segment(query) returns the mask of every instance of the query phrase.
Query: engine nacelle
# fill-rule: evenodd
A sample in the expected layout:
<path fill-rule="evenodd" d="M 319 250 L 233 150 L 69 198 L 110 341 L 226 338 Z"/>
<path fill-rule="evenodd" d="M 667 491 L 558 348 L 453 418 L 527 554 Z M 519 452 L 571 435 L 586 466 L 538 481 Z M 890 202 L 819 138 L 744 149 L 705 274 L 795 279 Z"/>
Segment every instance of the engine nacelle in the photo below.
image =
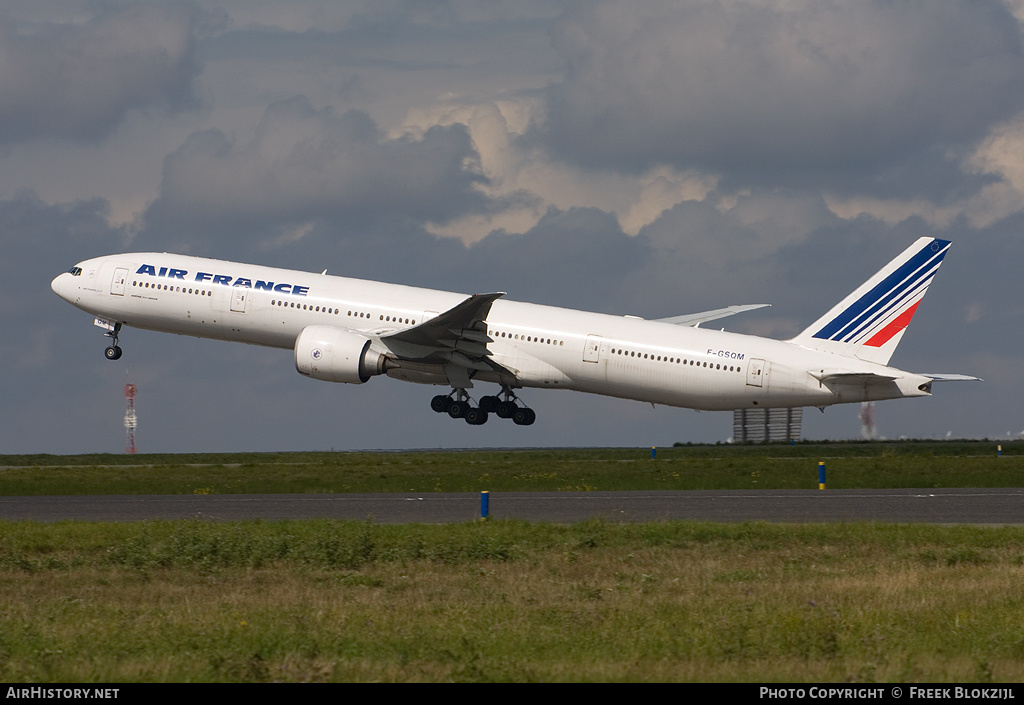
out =
<path fill-rule="evenodd" d="M 385 355 L 370 349 L 372 344 L 369 338 L 354 332 L 331 326 L 314 325 L 306 327 L 297 338 L 294 349 L 296 369 L 301 374 L 318 380 L 356 384 L 364 383 L 372 376 L 382 374 L 385 370 Z"/>

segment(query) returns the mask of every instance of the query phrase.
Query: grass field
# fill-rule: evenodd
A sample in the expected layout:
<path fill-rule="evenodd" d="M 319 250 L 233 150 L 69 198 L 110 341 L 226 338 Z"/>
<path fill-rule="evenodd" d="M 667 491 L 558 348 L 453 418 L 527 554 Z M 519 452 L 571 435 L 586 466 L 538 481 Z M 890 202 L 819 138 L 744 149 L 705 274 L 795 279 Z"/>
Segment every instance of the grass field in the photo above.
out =
<path fill-rule="evenodd" d="M 247 681 L 855 681 L 1021 681 L 1024 677 L 1024 627 L 1020 584 L 1024 573 L 1024 530 L 1017 528 L 856 525 L 802 526 L 759 524 L 721 525 L 683 522 L 628 525 L 588 522 L 567 526 L 506 522 L 432 526 L 384 526 L 354 521 L 205 523 L 201 522 L 0 524 L 0 678 L 6 682 Z"/>
<path fill-rule="evenodd" d="M 504 521 L 431 526 L 334 521 L 191 522 L 0 522 L 0 681 L 12 682 L 253 681 L 537 681 L 1024 682 L 1024 527 L 834 524 L 825 525 L 585 522 L 569 525 Z M 827 459 L 830 487 L 1021 486 L 1022 448 L 1013 443 L 997 458 L 994 443 L 968 444 L 878 444 L 660 448 L 654 462 L 649 449 L 173 456 L 0 457 L 0 486 L 6 494 L 253 492 L 306 492 L 461 489 L 594 489 L 816 487 L 818 459 Z"/>
<path fill-rule="evenodd" d="M 641 490 L 672 489 L 793 489 L 818 487 L 818 461 L 826 461 L 830 488 L 1020 487 L 1024 480 L 1024 443 L 1003 444 L 1003 455 L 998 457 L 995 442 L 960 442 L 956 443 L 876 443 L 737 446 L 690 446 L 658 449 L 656 460 L 650 460 L 650 449 L 473 450 L 454 452 L 306 453 L 185 455 L 0 456 L 0 489 L 5 495 L 120 494 L 418 492 Z"/>

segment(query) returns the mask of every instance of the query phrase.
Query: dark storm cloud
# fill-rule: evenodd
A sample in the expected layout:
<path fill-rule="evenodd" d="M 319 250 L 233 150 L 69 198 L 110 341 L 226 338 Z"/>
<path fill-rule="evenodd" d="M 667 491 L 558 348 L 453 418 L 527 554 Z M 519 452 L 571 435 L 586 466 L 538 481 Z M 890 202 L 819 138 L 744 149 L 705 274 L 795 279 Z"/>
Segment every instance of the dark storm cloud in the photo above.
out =
<path fill-rule="evenodd" d="M 49 288 L 50 280 L 82 259 L 121 249 L 126 241 L 126 233 L 107 224 L 107 203 L 101 199 L 67 204 L 46 204 L 30 193 L 0 199 L 0 245 L 4 253 L 0 260 L 0 319 L 8 333 L 0 339 L 0 355 L 5 361 L 5 374 L 0 377 L 0 396 L 6 403 L 3 428 L 0 432 L 0 453 L 34 448 L 54 450 L 93 446 L 97 377 L 91 371 L 83 372 L 79 334 L 86 336 L 100 331 L 91 325 L 91 318 L 58 299 Z M 102 351 L 104 337 L 96 336 L 94 352 Z M 76 419 L 69 423 L 54 420 L 64 414 Z"/>
<path fill-rule="evenodd" d="M 938 233 L 918 217 L 888 227 L 868 217 L 842 222 L 817 232 L 811 238 L 781 249 L 766 260 L 764 267 L 792 285 L 780 292 L 779 307 L 797 313 L 804 325 L 822 312 L 820 304 L 838 300 L 892 256 L 921 236 L 938 236 L 951 239 L 953 243 L 891 362 L 898 368 L 928 373 L 951 372 L 980 376 L 985 382 L 934 385 L 935 398 L 919 404 L 892 402 L 888 426 L 912 437 L 932 437 L 951 428 L 960 435 L 997 437 L 1010 430 L 1015 440 L 1024 422 L 1020 400 L 1024 376 L 1018 332 L 1024 327 L 1024 302 L 1020 295 L 1020 237 L 1024 216 L 1017 214 L 987 228 L 973 228 L 961 221 Z"/>
<path fill-rule="evenodd" d="M 8 329 L 16 334 L 4 336 L 0 344 L 0 354 L 5 359 L 33 367 L 42 360 L 53 357 L 51 350 L 34 359 L 25 343 L 35 337 L 52 335 L 56 329 L 55 320 L 74 320 L 73 310 L 54 296 L 49 286 L 51 279 L 83 259 L 120 250 L 127 241 L 127 233 L 107 224 L 108 206 L 102 199 L 66 204 L 46 204 L 29 192 L 7 199 L 0 199 L 0 245 L 4 254 L 0 259 L 0 316 Z M 23 381 L 21 375 L 7 375 L 7 384 L 20 385 Z"/>
<path fill-rule="evenodd" d="M 587 310 L 621 312 L 621 279 L 624 274 L 646 265 L 651 255 L 647 241 L 624 234 L 614 216 L 595 208 L 574 208 L 566 211 L 550 209 L 530 231 L 521 234 L 493 233 L 466 251 L 464 270 L 471 272 L 475 290 L 508 290 L 513 299 Z"/>
<path fill-rule="evenodd" d="M 620 271 L 616 276 L 621 304 L 628 312 L 647 317 L 662 317 L 737 304 L 776 303 L 778 291 L 788 285 L 767 263 L 779 247 L 827 232 L 828 228 L 840 225 L 842 221 L 829 211 L 820 195 L 802 191 L 756 189 L 738 198 L 730 208 L 718 207 L 707 201 L 684 201 L 665 211 L 651 223 L 642 228 L 636 238 L 643 243 L 651 254 L 642 267 Z M 778 315 L 778 309 L 773 309 L 745 315 L 729 322 L 730 330 L 751 320 L 764 321 Z M 761 334 L 776 334 L 777 328 L 760 329 Z"/>
<path fill-rule="evenodd" d="M 0 246 L 5 254 L 0 259 L 0 282 L 17 290 L 26 291 L 38 284 L 37 279 L 51 273 L 46 281 L 74 264 L 77 260 L 121 247 L 127 242 L 127 234 L 119 228 L 113 228 L 108 224 L 109 206 L 105 200 L 100 199 L 64 204 L 47 204 L 29 191 L 9 198 L 0 198 Z"/>
<path fill-rule="evenodd" d="M 434 126 L 419 137 L 386 138 L 367 114 L 356 110 L 338 114 L 332 108 L 314 109 L 305 98 L 298 97 L 270 104 L 250 140 L 235 141 L 217 129 L 191 134 L 183 145 L 165 159 L 160 195 L 145 216 L 150 227 L 190 227 L 205 231 L 214 225 L 223 232 L 235 225 L 260 229 L 296 226 L 324 219 L 340 220 L 349 228 L 357 224 L 365 228 L 385 218 L 402 218 L 442 223 L 458 215 L 486 210 L 488 202 L 475 186 L 484 182 L 472 142 L 464 125 Z"/>
<path fill-rule="evenodd" d="M 179 109 L 193 104 L 192 81 L 196 73 L 192 38 L 194 11 L 183 3 L 139 3 L 101 12 L 82 23 L 50 23 L 22 26 L 0 15 L 0 139 L 0 143 L 49 138 L 93 140 L 107 136 L 131 110 L 157 108 Z"/>
<path fill-rule="evenodd" d="M 7 24 L 0 39 L 0 97 L 16 96 L 17 109 L 0 104 L 0 144 L 33 138 L 108 136 L 101 144 L 52 146 L 40 139 L 14 149 L 28 167 L 23 184 L 44 192 L 52 174 L 68 174 L 68 160 L 96 160 L 108 175 L 129 163 L 151 178 L 138 192 L 118 182 L 49 187 L 45 199 L 0 192 L 0 307 L 8 334 L 0 346 L 10 371 L 1 382 L 7 421 L 0 442 L 6 452 L 121 450 L 124 382 L 139 383 L 140 449 L 153 451 L 545 445 L 631 445 L 724 439 L 730 434 L 730 414 L 702 414 L 580 394 L 522 391 L 541 419 L 529 429 L 496 423 L 475 429 L 430 412 L 426 402 L 440 390 L 379 378 L 358 386 L 324 384 L 297 376 L 292 352 L 127 329 L 122 334 L 123 359 L 113 364 L 101 355 L 107 341 L 89 316 L 52 295 L 49 280 L 79 260 L 125 250 L 165 250 L 469 293 L 504 290 L 510 299 L 654 318 L 743 303 L 770 302 L 775 306 L 721 321 L 726 329 L 785 338 L 798 332 L 920 235 L 950 236 L 956 243 L 892 362 L 904 369 L 977 374 L 990 381 L 976 385 L 936 385 L 936 398 L 880 406 L 883 433 L 930 437 L 935 429 L 977 436 L 1020 426 L 1022 306 L 1016 270 L 1021 216 L 1013 215 L 982 229 L 962 220 L 937 231 L 915 216 L 895 225 L 866 215 L 843 218 L 828 210 L 822 189 L 838 202 L 869 190 L 889 199 L 928 194 L 952 211 L 989 176 L 964 175 L 960 160 L 994 122 L 1021 108 L 1019 26 L 994 2 L 875 3 L 791 2 L 777 4 L 725 0 L 713 3 L 573 3 L 552 34 L 554 51 L 537 49 L 546 19 L 516 26 L 520 5 L 488 5 L 482 19 L 450 18 L 443 3 L 432 22 L 412 23 L 396 5 L 373 4 L 331 27 L 320 26 L 319 6 L 299 8 L 312 19 L 291 26 L 295 5 L 271 6 L 240 19 L 238 4 L 224 10 L 226 31 L 203 41 L 197 83 L 206 112 L 181 121 L 131 121 L 132 130 L 109 132 L 134 109 L 188 106 L 196 67 L 191 45 L 197 22 L 178 5 L 133 3 L 72 26 L 39 11 L 51 24 Z M 619 223 L 628 206 L 605 201 L 607 169 L 627 192 L 651 177 L 642 171 L 658 163 L 707 179 L 711 192 L 654 201 L 626 235 Z M 514 202 L 560 204 L 521 232 L 494 231 L 472 244 L 431 234 L 432 225 L 499 211 Z M 812 438 L 857 436 L 856 406 L 805 414 L 805 434 Z M 80 86 L 91 94 L 65 93 L 44 78 L 66 76 L 68 47 L 99 61 L 101 44 L 121 59 L 100 61 Z M 478 123 L 450 124 L 465 109 L 501 100 L 510 148 Z M 516 139 L 543 84 L 551 129 Z M 131 38 L 154 50 L 174 35 L 162 62 L 128 50 Z M 425 132 L 397 139 L 385 130 L 409 122 Z M 145 209 L 130 233 L 111 225 Z M 483 193 L 529 189 L 500 203 Z M 543 3 L 533 13 L 543 19 L 560 6 Z M 121 37 L 113 26 L 148 29 Z M 69 114 L 44 121 L 52 105 Z M 154 89 L 137 75 L 148 65 Z"/>
<path fill-rule="evenodd" d="M 978 141 L 995 122 L 1010 117 L 1024 106 L 1024 61 L 1017 22 L 1001 2 L 947 0 L 927 3 L 808 1 L 781 6 L 713 2 L 681 3 L 582 3 L 565 16 L 553 33 L 554 46 L 567 60 L 567 76 L 548 90 L 547 145 L 564 158 L 591 167 L 638 171 L 660 164 L 702 169 L 744 180 L 816 184 L 823 178 L 849 179 L 851 173 L 864 175 L 863 188 L 876 173 L 942 144 L 946 151 Z"/>

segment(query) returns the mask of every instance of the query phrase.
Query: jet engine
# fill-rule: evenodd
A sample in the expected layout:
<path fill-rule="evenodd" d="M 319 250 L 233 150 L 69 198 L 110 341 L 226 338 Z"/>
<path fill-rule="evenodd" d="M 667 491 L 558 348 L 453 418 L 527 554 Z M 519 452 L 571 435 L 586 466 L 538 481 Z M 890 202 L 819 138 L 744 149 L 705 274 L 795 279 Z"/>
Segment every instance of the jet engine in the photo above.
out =
<path fill-rule="evenodd" d="M 325 381 L 358 384 L 364 383 L 372 376 L 384 373 L 386 356 L 371 348 L 371 340 L 363 335 L 349 330 L 330 326 L 315 325 L 304 328 L 296 340 L 294 349 L 296 369 L 302 375 Z"/>

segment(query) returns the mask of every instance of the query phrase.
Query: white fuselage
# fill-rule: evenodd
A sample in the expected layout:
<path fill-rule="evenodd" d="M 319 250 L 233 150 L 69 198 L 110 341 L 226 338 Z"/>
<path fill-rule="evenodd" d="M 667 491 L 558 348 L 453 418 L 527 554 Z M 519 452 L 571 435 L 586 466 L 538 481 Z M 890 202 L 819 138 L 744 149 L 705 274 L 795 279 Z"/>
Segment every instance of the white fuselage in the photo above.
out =
<path fill-rule="evenodd" d="M 826 406 L 836 403 L 928 395 L 930 379 L 870 362 L 811 349 L 789 342 L 702 328 L 497 299 L 486 318 L 490 359 L 516 374 L 516 387 L 567 389 L 686 408 L 720 410 L 756 407 Z M 80 263 L 80 273 L 63 273 L 51 285 L 61 297 L 104 322 L 156 331 L 290 349 L 307 326 L 332 326 L 361 333 L 372 339 L 415 326 L 465 301 L 467 295 L 363 280 L 164 253 L 136 253 L 97 258 Z M 400 361 L 386 374 L 407 381 L 446 384 L 440 368 Z M 848 376 L 842 384 L 829 384 L 818 379 L 836 369 Z M 493 371 L 474 371 L 475 381 L 501 382 Z M 859 373 L 893 380 L 884 384 L 856 382 Z"/>

